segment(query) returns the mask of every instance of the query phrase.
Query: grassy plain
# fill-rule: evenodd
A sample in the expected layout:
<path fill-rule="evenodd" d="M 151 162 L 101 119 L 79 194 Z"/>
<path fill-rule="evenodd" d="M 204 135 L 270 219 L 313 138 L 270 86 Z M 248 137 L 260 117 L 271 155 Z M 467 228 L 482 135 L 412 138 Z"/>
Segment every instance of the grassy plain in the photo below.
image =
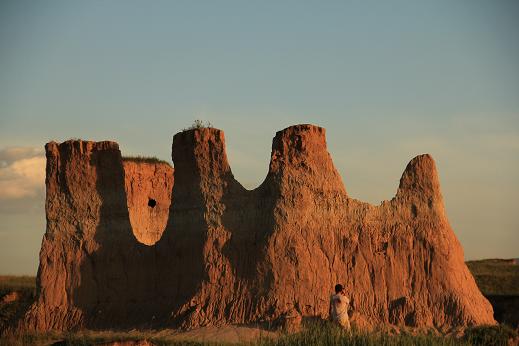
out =
<path fill-rule="evenodd" d="M 469 261 L 468 260 L 467 265 L 474 277 L 480 290 L 481 290 L 484 295 L 514 295 L 519 296 L 519 264 L 517 259 L 511 259 L 507 260 L 501 259 L 485 259 L 487 260 Z"/>
<path fill-rule="evenodd" d="M 0 276 L 0 334 L 9 324 L 18 319 L 35 299 L 35 278 L 28 276 Z"/>

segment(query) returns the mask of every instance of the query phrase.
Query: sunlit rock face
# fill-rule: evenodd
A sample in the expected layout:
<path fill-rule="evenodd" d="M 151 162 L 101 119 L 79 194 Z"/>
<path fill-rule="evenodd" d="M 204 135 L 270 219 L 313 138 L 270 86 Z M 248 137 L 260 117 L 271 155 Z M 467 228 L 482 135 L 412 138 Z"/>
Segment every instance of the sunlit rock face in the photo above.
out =
<path fill-rule="evenodd" d="M 160 239 L 167 223 L 172 196 L 173 178 L 173 169 L 168 163 L 153 163 L 124 160 L 123 165 L 125 176 L 125 189 L 129 213 L 130 221 L 134 235 L 138 241 L 147 245 L 153 245 Z"/>
<path fill-rule="evenodd" d="M 47 228 L 42 245 L 38 275 L 38 298 L 25 317 L 22 327 L 37 330 L 88 328 L 128 328 L 193 327 L 234 323 L 277 322 L 287 315 L 327 318 L 329 298 L 335 283 L 343 283 L 352 301 L 352 321 L 367 326 L 385 325 L 429 327 L 445 330 L 473 325 L 494 323 L 492 307 L 479 291 L 464 262 L 462 249 L 447 220 L 434 160 L 428 155 L 417 156 L 409 163 L 403 174 L 395 197 L 376 206 L 350 198 L 327 150 L 324 128 L 310 125 L 296 125 L 278 132 L 274 138 L 269 171 L 263 183 L 256 190 L 248 191 L 234 178 L 227 160 L 223 132 L 210 127 L 181 132 L 174 136 L 172 156 L 175 167 L 134 165 L 123 161 L 117 144 L 112 142 L 69 141 L 59 144 L 53 142 L 46 145 L 47 161 Z"/>

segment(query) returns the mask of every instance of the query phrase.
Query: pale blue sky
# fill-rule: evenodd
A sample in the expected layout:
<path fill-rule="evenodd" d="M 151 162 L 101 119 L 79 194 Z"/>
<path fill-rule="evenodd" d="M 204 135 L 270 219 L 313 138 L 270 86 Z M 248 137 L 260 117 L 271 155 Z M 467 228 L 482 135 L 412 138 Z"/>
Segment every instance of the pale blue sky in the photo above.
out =
<path fill-rule="evenodd" d="M 296 123 L 311 123 L 326 127 L 329 149 L 351 197 L 377 204 L 393 196 L 406 163 L 417 154 L 430 152 L 437 162 L 449 218 L 468 259 L 491 257 L 519 257 L 519 218 L 516 213 L 519 184 L 519 1 L 504 1 L 184 1 L 4 1 L 0 1 L 0 188 L 21 185 L 25 189 L 0 192 L 0 273 L 35 273 L 40 242 L 45 228 L 41 176 L 27 176 L 20 167 L 41 167 L 42 157 L 32 151 L 52 139 L 60 141 L 73 137 L 96 140 L 117 140 L 124 154 L 154 155 L 170 161 L 171 137 L 198 117 L 225 131 L 229 158 L 236 178 L 250 189 L 260 184 L 268 169 L 271 141 L 276 131 Z"/>

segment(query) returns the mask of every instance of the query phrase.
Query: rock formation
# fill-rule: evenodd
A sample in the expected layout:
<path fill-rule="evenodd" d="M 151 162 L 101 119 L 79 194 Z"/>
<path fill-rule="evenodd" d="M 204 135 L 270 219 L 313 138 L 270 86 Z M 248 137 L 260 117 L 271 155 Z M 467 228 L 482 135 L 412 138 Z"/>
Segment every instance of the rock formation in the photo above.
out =
<path fill-rule="evenodd" d="M 123 162 L 117 143 L 73 141 L 46 144 L 47 162 L 47 230 L 43 240 L 37 281 L 38 298 L 24 318 L 25 327 L 39 330 L 87 328 L 193 327 L 234 323 L 278 322 L 286 316 L 327 318 L 330 293 L 336 283 L 343 283 L 351 296 L 355 321 L 371 325 L 390 325 L 436 328 L 443 331 L 471 325 L 494 323 L 492 307 L 479 291 L 464 262 L 462 249 L 447 220 L 434 161 L 428 154 L 415 157 L 404 170 L 395 198 L 375 206 L 350 198 L 326 148 L 325 129 L 310 125 L 296 125 L 278 132 L 273 141 L 269 171 L 263 183 L 250 192 L 234 179 L 227 160 L 223 132 L 210 127 L 176 133 L 173 140 L 174 183 L 165 167 L 142 168 L 141 164 Z M 147 214 L 149 198 L 163 205 L 172 185 L 172 199 L 164 232 L 159 235 L 164 223 L 164 213 Z"/>
<path fill-rule="evenodd" d="M 171 203 L 173 182 L 173 169 L 168 163 L 153 163 L 128 160 L 124 160 L 123 164 L 125 176 L 125 189 L 130 221 L 134 234 L 138 241 L 147 245 L 153 245 L 159 240 L 166 226 L 169 214 L 169 208 Z"/>

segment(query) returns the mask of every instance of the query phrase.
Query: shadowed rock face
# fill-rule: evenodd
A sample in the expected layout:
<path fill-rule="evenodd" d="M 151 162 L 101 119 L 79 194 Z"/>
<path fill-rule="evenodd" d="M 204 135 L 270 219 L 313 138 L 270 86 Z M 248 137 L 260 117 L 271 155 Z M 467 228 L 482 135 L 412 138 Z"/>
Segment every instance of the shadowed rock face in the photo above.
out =
<path fill-rule="evenodd" d="M 479 291 L 463 260 L 463 251 L 447 220 L 434 161 L 429 155 L 418 156 L 409 163 L 402 176 L 396 196 L 376 207 L 349 197 L 327 151 L 324 129 L 310 125 L 297 125 L 278 132 L 274 138 L 268 175 L 258 188 L 249 192 L 234 179 L 226 157 L 223 131 L 210 128 L 183 131 L 173 137 L 174 182 L 167 173 L 141 175 L 141 181 L 153 181 L 152 185 L 127 187 L 140 169 L 123 164 L 117 143 L 72 141 L 47 144 L 47 229 L 42 245 L 38 275 L 38 299 L 25 316 L 24 327 L 41 330 L 79 328 L 176 327 L 191 328 L 199 326 L 268 321 L 273 322 L 287 315 L 327 318 L 330 293 L 336 283 L 342 283 L 351 297 L 354 312 L 353 321 L 370 325 L 387 324 L 437 328 L 442 330 L 478 324 L 494 324 L 492 307 Z M 174 187 L 165 230 L 148 237 L 139 235 L 139 226 L 154 224 L 153 218 L 132 207 L 132 203 L 142 204 L 152 190 L 164 199 L 168 192 L 159 193 L 160 186 L 168 189 Z M 156 217 L 163 220 L 164 212 Z"/>

